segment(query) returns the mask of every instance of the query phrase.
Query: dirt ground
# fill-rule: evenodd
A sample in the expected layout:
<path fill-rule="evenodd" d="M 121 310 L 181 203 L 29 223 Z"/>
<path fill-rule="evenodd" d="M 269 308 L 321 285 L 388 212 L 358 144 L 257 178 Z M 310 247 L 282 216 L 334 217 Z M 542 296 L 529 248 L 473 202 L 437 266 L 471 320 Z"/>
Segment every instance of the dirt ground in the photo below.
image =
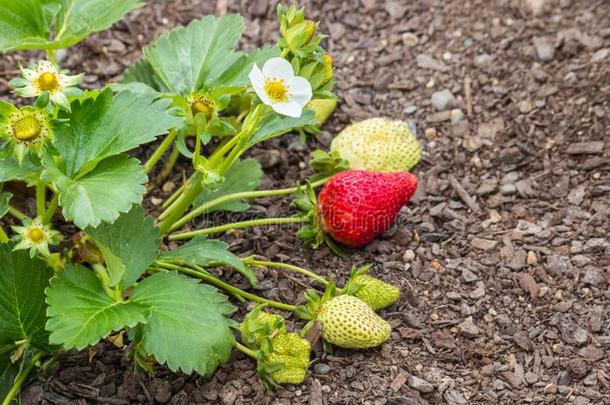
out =
<path fill-rule="evenodd" d="M 124 351 L 104 342 L 88 352 L 62 354 L 60 362 L 24 390 L 24 404 L 201 404 L 496 404 L 546 403 L 610 404 L 610 219 L 610 3 L 606 0 L 549 0 L 537 15 L 522 1 L 350 0 L 302 1 L 312 19 L 321 19 L 321 30 L 330 34 L 327 46 L 336 61 L 340 107 L 323 132 L 302 145 L 294 134 L 269 142 L 252 152 L 267 170 L 263 188 L 288 186 L 309 174 L 306 164 L 310 150 L 327 147 L 334 134 L 350 122 L 379 115 L 415 122 L 425 156 L 415 171 L 422 183 L 413 201 L 401 211 L 397 224 L 381 239 L 341 260 L 324 247 L 316 251 L 302 250 L 292 228 L 253 229 L 224 237 L 238 255 L 258 255 L 307 267 L 343 282 L 353 264 L 373 263 L 375 275 L 402 287 L 402 300 L 382 314 L 394 327 L 391 340 L 378 349 L 365 351 L 338 350 L 330 356 L 317 346 L 306 383 L 268 392 L 257 378 L 254 362 L 239 354 L 209 378 L 174 374 L 161 367 L 154 376 L 135 372 Z M 164 30 L 210 13 L 240 12 L 249 20 L 244 45 L 259 45 L 276 40 L 275 5 L 265 1 L 158 1 L 151 1 L 109 31 L 95 35 L 66 53 L 62 64 L 71 70 L 87 72 L 86 86 L 118 79 L 125 67 L 140 57 L 140 48 Z M 258 294 L 288 302 L 298 301 L 309 281 L 266 269 Z M 291 213 L 290 198 L 258 200 L 247 213 L 249 217 Z M 31 53 L 0 57 L 0 97 L 8 97 L 6 80 L 16 74 L 16 60 L 28 61 Z M 146 202 L 152 212 L 163 190 Z M 167 191 L 180 182 L 179 172 L 163 189 Z"/>

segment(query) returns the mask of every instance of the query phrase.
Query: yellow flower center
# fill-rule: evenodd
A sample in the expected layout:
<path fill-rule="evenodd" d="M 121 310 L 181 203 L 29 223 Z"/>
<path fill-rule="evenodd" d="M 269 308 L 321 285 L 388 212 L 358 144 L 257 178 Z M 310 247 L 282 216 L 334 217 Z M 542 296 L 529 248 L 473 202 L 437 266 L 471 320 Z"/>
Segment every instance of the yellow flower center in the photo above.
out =
<path fill-rule="evenodd" d="M 285 84 L 283 80 L 279 79 L 267 79 L 265 83 L 264 90 L 271 100 L 275 102 L 284 102 L 288 101 L 288 88 Z"/>
<path fill-rule="evenodd" d="M 193 116 L 201 113 L 205 116 L 208 121 L 212 118 L 215 110 L 215 105 L 214 101 L 213 101 L 208 98 L 203 96 L 199 96 L 191 101 L 191 109 Z"/>
<path fill-rule="evenodd" d="M 45 72 L 38 76 L 35 81 L 38 88 L 43 92 L 47 91 L 51 92 L 59 89 L 60 85 L 58 78 L 56 74 L 51 72 Z"/>
<path fill-rule="evenodd" d="M 36 243 L 40 243 L 44 241 L 45 239 L 45 233 L 39 228 L 34 228 L 28 231 L 28 237 L 32 242 Z"/>
<path fill-rule="evenodd" d="M 33 116 L 25 116 L 12 124 L 13 133 L 15 138 L 20 141 L 26 142 L 37 138 L 41 134 L 42 128 L 40 121 Z"/>

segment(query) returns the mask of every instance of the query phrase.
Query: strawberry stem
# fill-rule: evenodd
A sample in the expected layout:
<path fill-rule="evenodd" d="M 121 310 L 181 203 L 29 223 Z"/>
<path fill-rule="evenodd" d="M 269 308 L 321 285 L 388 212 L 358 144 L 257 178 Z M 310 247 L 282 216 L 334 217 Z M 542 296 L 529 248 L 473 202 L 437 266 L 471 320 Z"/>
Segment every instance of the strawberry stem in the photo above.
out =
<path fill-rule="evenodd" d="M 222 196 L 207 202 L 194 209 L 189 213 L 174 223 L 174 224 L 170 229 L 170 231 L 174 231 L 180 228 L 193 219 L 198 216 L 207 213 L 213 208 L 225 203 L 232 201 L 246 199 L 250 199 L 266 197 L 274 197 L 283 196 L 295 193 L 298 191 L 298 187 L 292 187 L 288 188 L 267 190 L 261 190 L 235 193 Z M 323 185 L 328 181 L 329 177 L 326 177 L 310 184 L 315 188 Z"/>
<path fill-rule="evenodd" d="M 309 221 L 307 218 L 301 217 L 287 217 L 281 218 L 266 218 L 236 222 L 214 227 L 205 228 L 193 231 L 169 235 L 169 240 L 172 241 L 188 239 L 201 235 L 207 235 L 217 233 L 222 233 L 231 230 L 257 226 L 290 224 L 299 223 L 305 223 Z"/>
<path fill-rule="evenodd" d="M 251 349 L 248 348 L 237 341 L 235 341 L 235 348 L 252 358 L 257 359 L 257 355 L 255 351 Z"/>
<path fill-rule="evenodd" d="M 162 271 L 174 270 L 193 277 L 201 279 L 208 283 L 226 291 L 232 295 L 236 295 L 251 301 L 269 305 L 276 308 L 292 312 L 296 311 L 296 306 L 271 300 L 249 293 L 221 280 L 214 276 L 206 272 L 199 271 L 165 262 L 156 260 L 155 265 Z M 152 271 L 156 271 L 153 267 Z"/>
<path fill-rule="evenodd" d="M 146 174 L 150 173 L 156 164 L 161 158 L 165 153 L 169 147 L 170 147 L 177 136 L 178 132 L 174 129 L 175 130 L 171 130 L 145 164 L 145 170 Z"/>
<path fill-rule="evenodd" d="M 260 267 L 273 267 L 285 269 L 297 273 L 304 275 L 313 279 L 326 286 L 330 283 L 327 280 L 320 276 L 310 271 L 300 267 L 293 265 L 285 263 L 281 263 L 268 261 L 261 261 L 255 260 L 251 258 L 241 259 L 245 264 Z"/>

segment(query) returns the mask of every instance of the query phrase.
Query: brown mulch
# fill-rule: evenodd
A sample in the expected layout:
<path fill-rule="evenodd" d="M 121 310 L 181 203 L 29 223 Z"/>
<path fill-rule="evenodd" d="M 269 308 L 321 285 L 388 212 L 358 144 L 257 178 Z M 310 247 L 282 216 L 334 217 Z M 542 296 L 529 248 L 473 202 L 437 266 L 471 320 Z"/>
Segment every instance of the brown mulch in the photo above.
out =
<path fill-rule="evenodd" d="M 181 375 L 159 367 L 155 376 L 135 372 L 124 351 L 104 342 L 88 352 L 63 354 L 56 365 L 24 390 L 24 404 L 128 404 L 149 403 L 296 404 L 492 404 L 543 403 L 610 404 L 610 239 L 610 2 L 603 0 L 547 0 L 545 10 L 535 17 L 521 0 L 302 1 L 311 17 L 322 21 L 321 30 L 330 34 L 327 45 L 336 62 L 340 107 L 322 133 L 302 145 L 295 134 L 271 141 L 252 151 L 267 171 L 263 187 L 288 186 L 310 174 L 306 167 L 309 151 L 328 147 L 332 135 L 352 121 L 380 115 L 414 122 L 424 150 L 423 162 L 414 169 L 422 185 L 412 202 L 401 211 L 396 225 L 383 238 L 341 260 L 324 247 L 314 251 L 301 249 L 293 228 L 254 229 L 224 237 L 238 255 L 255 254 L 300 265 L 343 282 L 353 264 L 373 263 L 375 275 L 402 287 L 402 300 L 382 315 L 395 327 L 390 341 L 378 349 L 365 351 L 338 350 L 330 356 L 317 347 L 306 383 L 268 392 L 256 376 L 255 363 L 239 354 L 209 378 Z M 243 44 L 256 46 L 276 40 L 275 6 L 266 1 L 212 1 L 152 1 L 107 32 L 97 34 L 67 52 L 61 64 L 75 71 L 87 71 L 87 86 L 118 79 L 125 67 L 140 57 L 140 48 L 161 32 L 209 13 L 241 12 L 249 21 Z M 308 280 L 266 270 L 259 294 L 293 303 L 301 298 Z M 0 98 L 9 97 L 6 81 L 16 73 L 17 59 L 26 62 L 34 56 L 23 53 L 0 57 Z M 290 212 L 290 198 L 259 200 L 246 214 L 273 216 Z M 181 181 L 178 173 L 146 202 L 152 212 L 159 197 Z"/>

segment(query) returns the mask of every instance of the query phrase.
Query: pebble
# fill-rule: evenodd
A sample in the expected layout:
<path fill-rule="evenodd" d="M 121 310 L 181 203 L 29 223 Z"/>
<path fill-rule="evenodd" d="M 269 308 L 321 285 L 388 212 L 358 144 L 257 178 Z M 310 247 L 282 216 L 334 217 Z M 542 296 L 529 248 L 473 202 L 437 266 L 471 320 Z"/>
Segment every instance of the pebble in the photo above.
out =
<path fill-rule="evenodd" d="M 480 329 L 473 321 L 472 317 L 468 317 L 462 322 L 458 325 L 459 331 L 464 335 L 470 338 L 475 338 L 481 334 L 481 330 Z"/>
<path fill-rule="evenodd" d="M 319 363 L 315 365 L 313 369 L 314 373 L 320 375 L 325 375 L 329 373 L 331 369 L 331 367 L 324 363 Z"/>
<path fill-rule="evenodd" d="M 591 62 L 593 63 L 597 63 L 602 61 L 607 58 L 610 54 L 610 48 L 603 48 L 594 53 L 591 58 Z"/>
<path fill-rule="evenodd" d="M 477 66 L 481 66 L 485 65 L 489 63 L 493 60 L 492 56 L 486 53 L 482 53 L 484 54 L 477 55 L 474 59 L 474 64 Z"/>
<path fill-rule="evenodd" d="M 601 271 L 593 266 L 588 266 L 585 270 L 584 274 L 582 278 L 582 282 L 589 285 L 598 287 L 602 287 L 606 284 L 606 280 Z M 591 260 L 587 258 L 589 261 Z M 579 264 L 574 263 L 577 265 Z"/>
<path fill-rule="evenodd" d="M 424 134 L 427 139 L 432 139 L 436 137 L 437 136 L 437 132 L 435 128 L 430 127 L 425 129 Z"/>
<path fill-rule="evenodd" d="M 474 247 L 481 250 L 489 250 L 494 249 L 497 245 L 498 242 L 494 240 L 484 239 L 476 237 L 472 239 L 470 244 Z"/>
<path fill-rule="evenodd" d="M 455 104 L 455 97 L 451 91 L 447 89 L 443 89 L 432 94 L 431 98 L 431 102 L 434 107 L 439 111 L 444 111 L 450 106 Z"/>
<path fill-rule="evenodd" d="M 415 259 L 415 253 L 412 249 L 408 249 L 404 252 L 403 257 L 403 261 L 408 262 L 413 261 L 411 260 Z"/>
<path fill-rule="evenodd" d="M 434 391 L 434 386 L 432 384 L 425 380 L 411 375 L 408 379 L 408 383 L 410 387 L 418 391 L 425 393 L 429 393 L 433 391 Z"/>
<path fill-rule="evenodd" d="M 418 44 L 418 37 L 414 34 L 410 32 L 407 32 L 402 34 L 402 42 L 404 46 L 409 48 L 414 47 Z"/>
<path fill-rule="evenodd" d="M 553 383 L 550 383 L 544 387 L 543 392 L 546 394 L 555 394 L 557 391 L 557 385 Z"/>
<path fill-rule="evenodd" d="M 516 193 L 517 191 L 517 187 L 513 184 L 505 184 L 500 186 L 500 190 L 501 194 L 506 195 L 511 195 Z"/>
<path fill-rule="evenodd" d="M 451 112 L 451 124 L 454 125 L 460 122 L 465 116 L 461 109 L 452 109 Z"/>
<path fill-rule="evenodd" d="M 476 281 L 480 278 L 474 273 L 470 270 L 466 268 L 463 268 L 461 276 L 465 283 L 471 283 Z"/>
<path fill-rule="evenodd" d="M 526 381 L 529 385 L 535 384 L 538 380 L 538 375 L 534 373 L 530 372 L 526 372 L 524 376 Z"/>
<path fill-rule="evenodd" d="M 406 113 L 404 114 L 411 114 L 417 111 L 417 107 L 414 105 L 409 105 L 405 107 L 403 111 Z"/>
<path fill-rule="evenodd" d="M 535 252 L 531 251 L 528 251 L 526 261 L 528 265 L 536 265 L 538 262 L 538 260 Z"/>
<path fill-rule="evenodd" d="M 542 37 L 533 37 L 533 41 L 536 52 L 539 59 L 543 61 L 549 61 L 553 59 L 555 50 L 553 44 L 549 42 L 546 38 Z"/>
<path fill-rule="evenodd" d="M 519 103 L 519 110 L 522 114 L 526 114 L 532 111 L 532 107 L 533 109 L 531 102 L 528 100 L 524 100 Z"/>
<path fill-rule="evenodd" d="M 416 59 L 417 64 L 420 68 L 438 71 L 443 72 L 449 72 L 450 70 L 449 66 L 427 55 L 423 54 L 419 54 Z"/>
<path fill-rule="evenodd" d="M 483 297 L 486 293 L 485 290 L 485 286 L 482 282 L 478 282 L 477 284 L 477 288 L 476 288 L 469 294 L 470 298 L 474 299 L 478 299 Z"/>

